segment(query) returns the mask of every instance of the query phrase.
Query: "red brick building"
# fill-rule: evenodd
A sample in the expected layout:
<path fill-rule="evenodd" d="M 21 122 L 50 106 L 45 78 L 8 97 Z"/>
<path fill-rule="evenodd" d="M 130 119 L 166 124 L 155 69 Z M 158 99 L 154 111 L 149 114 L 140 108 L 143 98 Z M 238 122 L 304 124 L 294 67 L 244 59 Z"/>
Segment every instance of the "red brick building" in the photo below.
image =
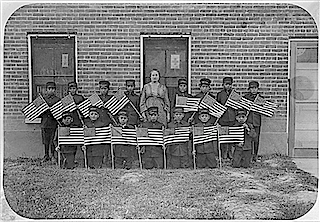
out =
<path fill-rule="evenodd" d="M 199 78 L 207 77 L 212 80 L 211 90 L 215 95 L 222 87 L 222 77 L 231 75 L 234 79 L 234 87 L 238 92 L 245 93 L 250 80 L 256 80 L 260 82 L 261 91 L 266 98 L 280 104 L 274 118 L 263 118 L 263 123 L 260 148 L 261 154 L 270 153 L 280 153 L 292 156 L 317 156 L 318 139 L 317 116 L 317 93 L 318 31 L 315 20 L 307 11 L 297 5 L 284 3 L 112 3 L 43 3 L 24 5 L 15 11 L 9 18 L 4 29 L 3 62 L 4 84 L 4 135 L 5 157 L 32 156 L 43 156 L 43 150 L 39 123 L 26 121 L 21 111 L 43 88 L 46 81 L 53 80 L 58 84 L 58 94 L 60 98 L 65 92 L 67 82 L 75 80 L 79 83 L 79 93 L 87 97 L 98 90 L 98 81 L 104 79 L 111 81 L 111 94 L 125 83 L 125 79 L 136 79 L 138 91 L 148 79 L 148 72 L 153 68 L 158 68 L 161 73 L 161 81 L 167 85 L 170 91 L 176 86 L 178 77 L 187 77 L 191 94 L 198 93 Z"/>

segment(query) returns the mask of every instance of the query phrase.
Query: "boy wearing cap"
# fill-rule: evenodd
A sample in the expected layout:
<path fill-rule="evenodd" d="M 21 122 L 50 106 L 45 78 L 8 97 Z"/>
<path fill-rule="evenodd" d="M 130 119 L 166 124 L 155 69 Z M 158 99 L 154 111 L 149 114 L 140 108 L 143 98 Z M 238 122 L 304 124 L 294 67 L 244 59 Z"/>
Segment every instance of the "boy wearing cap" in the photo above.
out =
<path fill-rule="evenodd" d="M 135 150 L 136 152 L 135 146 L 131 145 L 122 144 L 120 145 L 114 145 L 113 152 L 114 152 L 115 162 L 115 168 L 123 169 L 127 169 L 128 170 L 132 168 L 132 164 L 134 159 Z M 128 114 L 126 110 L 120 110 L 118 114 L 118 118 L 119 126 L 123 129 L 134 129 L 134 126 L 128 124 Z"/>
<path fill-rule="evenodd" d="M 211 141 L 212 142 L 207 142 L 200 144 L 195 145 L 196 157 L 196 164 L 197 168 L 207 168 L 205 167 L 212 168 L 216 168 L 217 166 L 216 156 L 217 152 L 217 145 L 215 142 Z M 194 125 L 197 127 L 212 126 L 212 125 L 209 121 L 210 117 L 209 110 L 205 109 L 201 109 L 200 111 L 199 109 L 199 117 L 200 122 Z"/>
<path fill-rule="evenodd" d="M 167 150 L 169 163 L 169 168 L 177 169 L 178 168 L 185 168 L 189 167 L 190 160 L 189 159 L 191 151 L 188 146 L 188 142 L 183 142 L 181 143 L 175 143 L 168 145 Z M 179 107 L 175 107 L 173 110 L 173 119 L 170 123 L 169 121 L 168 127 L 169 129 L 173 129 L 181 127 L 187 127 L 190 125 L 185 121 L 183 119 L 184 117 L 183 108 Z"/>
<path fill-rule="evenodd" d="M 49 150 L 51 150 L 51 157 L 54 162 L 55 160 L 55 150 L 53 142 L 54 137 L 56 129 L 57 129 L 58 123 L 54 117 L 53 116 L 50 110 L 46 110 L 40 117 L 41 117 L 41 125 L 42 141 L 44 145 L 45 149 L 45 155 L 43 159 L 44 162 L 49 161 L 50 157 Z M 56 86 L 55 82 L 47 82 L 46 85 L 46 93 L 43 97 L 46 102 L 49 106 L 50 107 L 60 100 L 60 98 L 55 95 L 56 87 Z"/>
<path fill-rule="evenodd" d="M 135 106 L 136 110 L 139 111 L 140 105 L 140 100 L 138 95 L 134 93 L 135 84 L 135 80 L 131 79 L 130 80 L 126 80 L 126 91 L 124 92 L 127 97 L 128 97 L 132 104 L 128 103 L 124 108 L 127 112 L 128 116 L 128 124 L 131 125 L 138 125 L 139 121 L 139 117 L 137 113 L 133 107 L 132 106 L 132 105 Z"/>
<path fill-rule="evenodd" d="M 223 90 L 219 91 L 217 95 L 217 101 L 224 106 L 229 96 L 232 91 L 232 87 L 233 81 L 232 77 L 224 77 L 223 80 Z M 235 122 L 235 111 L 232 107 L 228 107 L 226 111 L 224 113 L 220 118 L 218 123 L 222 126 L 233 126 Z M 231 144 L 221 144 L 221 155 L 223 159 L 227 158 L 232 159 L 233 154 L 232 153 L 232 148 Z"/>
<path fill-rule="evenodd" d="M 98 168 L 102 168 L 102 165 L 105 148 L 106 144 L 97 144 L 93 145 L 88 145 L 84 148 L 86 148 L 87 160 L 88 167 L 93 169 Z M 98 108 L 94 107 L 90 107 L 89 110 L 89 118 L 85 119 L 85 128 L 94 128 L 103 127 L 107 126 L 103 120 L 102 122 L 99 112 Z"/>
<path fill-rule="evenodd" d="M 62 157 L 61 162 L 61 167 L 67 169 L 74 169 L 75 167 L 75 162 L 74 164 L 75 159 L 75 155 L 77 148 L 77 146 L 75 145 L 60 145 L 59 147 L 58 140 L 58 130 L 56 130 L 55 138 L 54 140 L 54 144 L 56 148 L 56 151 L 60 151 Z M 64 112 L 62 115 L 62 117 L 61 122 L 62 122 L 61 126 L 64 127 L 77 127 L 75 126 L 77 125 L 73 124 L 73 120 L 72 113 L 68 112 Z"/>
<path fill-rule="evenodd" d="M 164 153 L 163 148 L 164 147 L 155 145 L 153 146 L 147 145 L 149 146 L 143 146 L 141 152 L 143 153 L 142 157 L 144 169 L 160 168 L 164 168 Z M 159 116 L 158 111 L 158 107 L 150 107 L 147 109 L 147 113 L 149 117 L 149 121 L 141 123 L 141 127 L 151 129 L 164 129 L 164 124 L 159 122 L 158 119 Z"/>
<path fill-rule="evenodd" d="M 77 105 L 84 101 L 85 100 L 83 96 L 78 94 L 77 91 L 78 90 L 77 83 L 75 82 L 69 82 L 68 85 L 68 93 L 72 96 L 74 100 Z M 83 116 L 79 116 L 81 115 L 79 111 L 78 110 L 74 110 L 72 113 L 73 120 L 73 124 L 78 127 L 82 127 L 83 126 L 83 122 L 80 120 L 83 120 Z"/>
<path fill-rule="evenodd" d="M 247 119 L 247 111 L 243 109 L 238 109 L 236 115 L 236 122 L 233 126 L 243 126 L 245 130 L 244 135 L 244 143 L 235 144 L 234 147 L 235 149 L 233 158 L 232 163 L 232 167 L 236 168 L 241 167 L 248 168 L 250 164 L 252 152 L 252 148 L 251 144 L 253 137 L 254 139 L 257 135 L 254 127 L 252 124 L 246 123 Z"/>
<path fill-rule="evenodd" d="M 256 130 L 257 135 L 253 141 L 252 142 L 252 146 L 253 152 L 252 161 L 257 161 L 257 159 L 258 153 L 261 128 L 261 114 L 259 113 L 250 111 L 247 118 L 247 122 L 255 127 L 255 132 Z M 245 98 L 253 102 L 258 95 L 263 98 L 258 91 L 259 87 L 259 83 L 257 81 L 253 81 L 249 82 L 249 92 L 243 96 Z"/>

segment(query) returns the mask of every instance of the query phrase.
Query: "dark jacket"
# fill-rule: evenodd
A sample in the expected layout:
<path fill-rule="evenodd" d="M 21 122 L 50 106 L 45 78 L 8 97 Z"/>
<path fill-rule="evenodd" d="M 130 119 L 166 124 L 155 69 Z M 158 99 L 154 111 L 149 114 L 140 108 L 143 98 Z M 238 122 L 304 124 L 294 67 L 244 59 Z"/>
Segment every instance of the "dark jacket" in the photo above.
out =
<path fill-rule="evenodd" d="M 200 144 L 195 145 L 196 153 L 206 154 L 207 153 L 211 153 L 215 152 L 216 148 L 216 142 L 210 141 L 212 142 L 208 142 Z M 208 122 L 207 123 L 203 123 L 201 122 L 194 125 L 197 127 L 212 126 L 212 124 Z"/>
<path fill-rule="evenodd" d="M 147 158 L 152 157 L 161 157 L 163 155 L 163 151 L 162 146 L 157 145 L 151 146 L 147 145 L 149 146 L 145 146 L 145 151 L 143 155 L 143 156 Z M 157 121 L 154 123 L 150 121 L 149 121 L 141 124 L 141 127 L 151 129 L 164 129 L 164 124 L 161 123 Z"/>
<path fill-rule="evenodd" d="M 112 115 L 110 114 L 106 108 L 102 107 L 98 109 L 99 114 L 100 118 L 99 116 L 100 121 L 102 121 L 104 125 L 108 126 L 111 122 L 112 123 L 114 124 L 112 120 L 111 119 Z M 99 95 L 100 98 L 103 102 L 104 103 L 108 101 L 112 96 L 110 95 L 104 95 L 106 96 Z"/>
<path fill-rule="evenodd" d="M 260 113 L 250 111 L 247 118 L 247 122 L 251 124 L 253 124 L 253 126 L 261 126 L 261 114 L 258 114 Z M 250 93 L 245 94 L 244 97 L 245 98 L 251 101 L 254 101 L 256 97 L 258 94 L 255 95 L 249 92 Z M 264 97 L 259 94 L 259 96 L 263 98 Z"/>
<path fill-rule="evenodd" d="M 132 105 L 130 103 L 126 104 L 124 108 L 127 112 L 128 114 L 128 124 L 133 125 L 137 125 L 139 121 L 139 116 L 132 106 L 133 104 L 137 110 L 140 111 L 140 99 L 138 95 L 137 95 L 133 92 L 129 94 L 130 93 L 126 91 L 125 93 L 129 99 L 131 101 Z"/>
<path fill-rule="evenodd" d="M 232 126 L 235 122 L 235 110 L 232 108 L 228 107 L 224 114 L 223 114 L 219 120 L 219 123 L 223 126 Z M 223 91 L 218 92 L 217 97 L 217 102 L 218 102 L 223 105 L 225 105 L 226 102 L 231 92 L 232 91 L 227 92 L 226 90 L 221 90 Z"/>
<path fill-rule="evenodd" d="M 184 142 L 182 143 L 175 143 L 168 145 L 167 149 L 169 154 L 173 156 L 184 156 L 188 155 L 188 142 Z M 168 128 L 174 129 L 175 128 L 182 127 L 186 127 L 190 125 L 185 121 L 183 119 L 180 123 L 173 121 L 172 120 L 169 124 L 168 122 Z"/>
<path fill-rule="evenodd" d="M 79 109 L 75 110 L 71 113 L 73 118 L 73 122 L 76 126 L 81 127 L 82 127 L 83 123 L 81 122 L 80 118 L 84 119 L 84 118 L 79 110 L 77 110 Z M 74 97 L 73 98 L 75 102 L 77 105 L 84 101 L 85 100 L 83 96 L 81 95 L 76 94 L 72 96 Z"/>
<path fill-rule="evenodd" d="M 58 123 L 53 116 L 50 110 L 46 110 L 41 116 L 40 114 L 41 120 L 41 128 L 51 128 L 55 129 L 57 127 Z M 46 102 L 48 105 L 50 107 L 59 101 L 60 101 L 60 98 L 55 95 L 44 95 L 43 97 Z"/>
<path fill-rule="evenodd" d="M 118 144 L 120 145 L 114 145 L 114 153 L 115 157 L 133 157 L 135 150 L 135 146 L 131 145 L 121 144 L 122 145 Z M 120 126 L 124 129 L 134 129 L 134 126 L 130 125 L 126 125 L 124 126 Z"/>
<path fill-rule="evenodd" d="M 250 131 L 248 132 L 246 128 L 244 134 L 244 143 L 242 144 L 236 144 L 233 146 L 240 148 L 242 148 L 244 150 L 251 150 L 252 148 L 251 143 L 252 141 L 257 135 L 253 125 L 249 123 L 247 123 L 249 127 Z M 243 125 L 237 122 L 233 125 L 236 126 L 240 126 Z"/>

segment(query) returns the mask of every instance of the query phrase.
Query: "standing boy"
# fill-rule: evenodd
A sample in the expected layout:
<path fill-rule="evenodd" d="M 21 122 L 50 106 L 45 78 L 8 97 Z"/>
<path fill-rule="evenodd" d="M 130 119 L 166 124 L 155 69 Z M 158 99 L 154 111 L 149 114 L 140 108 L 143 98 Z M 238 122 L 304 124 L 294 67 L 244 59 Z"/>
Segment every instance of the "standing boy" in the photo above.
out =
<path fill-rule="evenodd" d="M 217 152 L 217 143 L 212 141 L 211 142 L 207 142 L 200 144 L 195 145 L 196 157 L 196 164 L 197 168 L 207 168 L 205 167 L 212 168 L 216 168 L 217 166 L 216 156 Z M 200 122 L 194 125 L 197 127 L 211 126 L 214 125 L 209 122 L 210 117 L 209 110 L 205 109 L 201 109 L 200 111 L 199 109 L 199 118 Z"/>
<path fill-rule="evenodd" d="M 126 80 L 126 88 L 125 95 L 128 97 L 132 104 L 128 103 L 124 108 L 126 111 L 127 109 L 128 119 L 129 119 L 128 122 L 129 125 L 134 125 L 134 126 L 138 125 L 139 121 L 139 115 L 137 114 L 137 110 L 138 112 L 140 107 L 139 102 L 140 104 L 139 96 L 134 92 L 135 84 L 135 80 L 131 79 L 130 80 Z M 131 106 L 133 105 L 135 108 L 135 109 Z"/>
<path fill-rule="evenodd" d="M 190 162 L 189 159 L 191 152 L 191 150 L 189 150 L 188 142 L 183 142 L 179 143 L 175 143 L 168 145 L 167 149 L 168 149 L 169 168 L 177 169 L 178 168 L 185 168 L 189 167 Z M 168 124 L 168 128 L 173 130 L 176 128 L 183 127 L 187 127 L 190 125 L 185 121 L 183 119 L 184 117 L 183 108 L 177 107 L 173 109 L 173 120 Z"/>
<path fill-rule="evenodd" d="M 115 164 L 115 168 L 123 169 L 127 169 L 127 170 L 132 168 L 132 164 L 135 156 L 136 151 L 136 147 L 132 145 L 120 144 L 122 145 L 114 145 L 113 151 L 114 149 Z M 126 110 L 120 110 L 118 114 L 118 118 L 119 126 L 123 129 L 134 129 L 134 126 L 128 124 L 128 114 Z"/>
<path fill-rule="evenodd" d="M 147 146 L 143 146 L 142 149 L 142 153 L 143 153 L 142 157 L 144 164 L 144 168 L 146 169 L 159 168 L 163 168 L 164 166 L 164 154 L 163 147 L 158 145 L 154 145 L 154 146 L 149 145 Z M 160 123 L 158 120 L 159 115 L 158 112 L 158 107 L 149 107 L 147 111 L 147 112 L 149 116 L 149 121 L 141 123 L 141 127 L 151 129 L 164 129 L 164 124 Z"/>
<path fill-rule="evenodd" d="M 247 117 L 247 111 L 242 109 L 238 109 L 240 110 L 237 110 L 236 119 L 237 122 L 233 125 L 236 126 L 242 126 L 245 128 L 244 137 L 244 143 L 235 144 L 234 147 L 235 147 L 234 156 L 232 163 L 232 167 L 236 168 L 241 167 L 248 168 L 250 164 L 252 152 L 252 148 L 251 143 L 252 143 L 252 139 L 256 137 L 257 135 L 255 131 L 254 127 L 252 124 L 246 123 Z"/>
<path fill-rule="evenodd" d="M 217 101 L 224 106 L 232 90 L 232 87 L 233 81 L 232 77 L 224 77 L 223 80 L 223 90 L 219 91 L 217 95 Z M 235 122 L 235 111 L 232 107 L 228 107 L 224 114 L 220 117 L 219 122 L 220 126 L 233 126 Z M 227 158 L 232 159 L 233 154 L 232 153 L 232 148 L 231 144 L 221 144 L 221 155 L 223 159 Z"/>
<path fill-rule="evenodd" d="M 68 85 L 68 93 L 72 96 L 74 100 L 77 105 L 84 101 L 85 100 L 83 96 L 78 94 L 77 93 L 78 87 L 76 82 L 69 82 Z M 73 124 L 78 127 L 82 127 L 83 125 L 83 116 L 79 116 L 81 115 L 79 111 L 80 110 L 75 110 L 72 112 Z"/>
<path fill-rule="evenodd" d="M 258 152 L 259 146 L 260 135 L 261 129 L 261 114 L 259 113 L 250 111 L 247 118 L 247 123 L 253 125 L 257 134 L 257 135 L 253 141 L 252 142 L 252 150 L 253 152 L 252 161 L 257 161 Z M 259 87 L 259 83 L 256 81 L 253 81 L 249 82 L 249 92 L 243 97 L 253 102 L 258 95 L 263 98 L 258 91 Z"/>
<path fill-rule="evenodd" d="M 173 110 L 176 105 L 176 99 L 177 95 L 180 96 L 186 97 L 188 98 L 192 98 L 193 96 L 187 92 L 187 80 L 185 79 L 179 79 L 178 82 L 178 87 L 174 96 L 171 102 L 171 110 Z M 183 120 L 188 121 L 192 114 L 192 112 L 187 112 L 189 113 L 185 113 L 184 116 Z M 173 111 L 171 116 L 175 115 Z"/>
<path fill-rule="evenodd" d="M 67 169 L 74 169 L 75 165 L 74 160 L 75 162 L 75 155 L 77 148 L 77 146 L 75 145 L 60 145 L 59 147 L 58 140 L 58 130 L 56 130 L 55 138 L 54 140 L 54 144 L 56 148 L 56 151 L 60 151 L 62 157 L 61 160 L 61 167 Z M 68 112 L 64 112 L 62 115 L 62 119 L 61 120 L 62 124 L 60 125 L 63 127 L 75 127 L 77 126 L 73 124 L 73 120 L 72 113 Z"/>
<path fill-rule="evenodd" d="M 53 161 L 55 161 L 55 150 L 53 142 L 54 137 L 56 129 L 57 129 L 58 122 L 56 120 L 53 116 L 50 110 L 46 110 L 40 117 L 41 117 L 41 125 L 42 141 L 44 145 L 45 149 L 45 155 L 43 159 L 44 162 L 48 161 L 52 158 Z M 55 82 L 47 82 L 46 85 L 46 93 L 43 97 L 46 102 L 48 104 L 49 108 L 61 99 L 55 95 L 56 87 L 56 86 Z M 49 149 L 51 152 L 51 156 L 50 158 Z"/>

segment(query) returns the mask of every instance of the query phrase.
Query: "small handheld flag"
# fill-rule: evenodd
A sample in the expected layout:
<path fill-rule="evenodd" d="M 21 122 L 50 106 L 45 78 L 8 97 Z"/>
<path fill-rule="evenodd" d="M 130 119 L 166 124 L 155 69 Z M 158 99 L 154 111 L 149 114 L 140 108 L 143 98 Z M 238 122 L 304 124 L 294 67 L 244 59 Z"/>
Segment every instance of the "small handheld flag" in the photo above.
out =
<path fill-rule="evenodd" d="M 227 107 L 223 105 L 222 105 L 216 101 L 213 97 L 208 94 L 207 93 L 201 101 L 199 106 L 200 108 L 204 108 L 209 110 L 210 115 L 214 116 L 218 118 L 220 118 L 224 113 L 227 109 Z"/>
<path fill-rule="evenodd" d="M 177 95 L 176 96 L 176 107 L 182 107 L 184 110 L 184 112 L 196 112 L 198 110 L 200 101 L 202 99 L 198 98 L 193 98 L 185 97 Z"/>
<path fill-rule="evenodd" d="M 268 101 L 261 97 L 262 96 L 257 95 L 250 109 L 250 111 L 258 112 L 259 113 L 264 115 L 268 117 L 272 117 L 273 116 L 277 106 L 276 104 Z"/>
<path fill-rule="evenodd" d="M 225 106 L 230 107 L 236 109 L 244 108 L 245 109 L 250 110 L 250 108 L 253 102 L 243 97 L 234 90 L 233 89 L 229 96 L 225 104 Z"/>
<path fill-rule="evenodd" d="M 44 112 L 50 108 L 44 99 L 40 94 L 38 97 L 24 108 L 23 107 L 22 111 L 26 117 L 27 118 L 31 121 L 33 121 L 34 120 Z"/>
<path fill-rule="evenodd" d="M 103 106 L 103 102 L 100 97 L 96 94 L 94 94 L 92 95 L 84 101 L 79 104 L 78 107 L 80 111 L 83 115 L 84 117 L 88 117 L 89 113 L 89 108 L 90 106 L 94 106 L 98 108 L 101 108 Z"/>
<path fill-rule="evenodd" d="M 67 96 L 63 98 L 59 101 L 50 107 L 50 110 L 55 119 L 58 120 L 61 118 L 62 118 L 62 113 L 66 111 L 72 112 L 73 111 L 77 109 L 77 107 L 73 98 L 71 95 L 67 95 Z"/>
<path fill-rule="evenodd" d="M 108 109 L 112 115 L 116 115 L 126 104 L 130 102 L 129 98 L 121 91 L 119 89 L 116 94 L 109 99 L 104 105 L 104 107 Z"/>

